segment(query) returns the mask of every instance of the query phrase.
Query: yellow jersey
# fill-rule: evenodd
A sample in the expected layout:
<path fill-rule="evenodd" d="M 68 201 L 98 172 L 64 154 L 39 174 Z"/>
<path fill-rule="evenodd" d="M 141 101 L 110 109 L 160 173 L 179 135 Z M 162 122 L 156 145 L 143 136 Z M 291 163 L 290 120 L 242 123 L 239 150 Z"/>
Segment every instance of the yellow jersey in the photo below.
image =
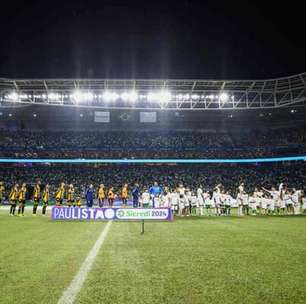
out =
<path fill-rule="evenodd" d="M 49 200 L 49 191 L 47 188 L 43 193 L 42 200 L 43 198 L 43 202 L 47 203 Z"/>
<path fill-rule="evenodd" d="M 63 199 L 64 197 L 64 189 L 65 191 L 64 187 L 59 187 L 56 193 L 55 198 L 58 199 Z"/>
<path fill-rule="evenodd" d="M 98 191 L 98 199 L 104 199 L 105 197 L 105 193 L 104 188 L 100 187 Z"/>
<path fill-rule="evenodd" d="M 5 189 L 3 185 L 0 185 L 0 200 L 3 196 L 3 192 L 4 194 Z"/>
<path fill-rule="evenodd" d="M 72 188 L 68 189 L 67 200 L 70 201 L 74 200 L 74 189 L 70 189 Z"/>
<path fill-rule="evenodd" d="M 19 191 L 18 196 L 18 200 L 23 201 L 26 199 L 26 193 L 27 191 L 26 187 L 21 187 L 21 189 Z"/>
<path fill-rule="evenodd" d="M 13 187 L 10 193 L 9 198 L 9 199 L 13 201 L 16 200 L 17 200 L 18 190 L 16 187 Z"/>
<path fill-rule="evenodd" d="M 127 198 L 128 196 L 128 188 L 127 187 L 123 187 L 122 190 L 122 196 L 121 194 L 122 198 Z"/>
<path fill-rule="evenodd" d="M 40 197 L 40 187 L 37 183 L 37 185 L 35 185 L 34 190 L 34 196 L 33 194 L 34 198 L 35 199 L 39 199 Z"/>

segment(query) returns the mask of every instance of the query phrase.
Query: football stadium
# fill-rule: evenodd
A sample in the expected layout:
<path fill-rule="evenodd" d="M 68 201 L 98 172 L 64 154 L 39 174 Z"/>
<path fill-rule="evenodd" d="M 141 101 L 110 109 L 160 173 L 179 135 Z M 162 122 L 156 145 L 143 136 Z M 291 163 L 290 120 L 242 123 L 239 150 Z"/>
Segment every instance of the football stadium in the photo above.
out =
<path fill-rule="evenodd" d="M 233 304 L 305 304 L 306 300 L 306 59 L 304 12 L 302 6 L 253 2 L 205 1 L 44 1 L 31 0 L 18 3 L 12 1 L 1 4 L 0 91 L 0 304 Z"/>
<path fill-rule="evenodd" d="M 305 176 L 306 144 L 306 73 L 280 79 L 228 81 L 224 80 L 58 79 L 2 79 L 0 83 L 1 91 L 0 157 L 1 165 L 1 303 L 137 303 L 140 298 L 142 303 L 230 303 L 243 301 L 251 303 L 303 303 L 305 299 L 304 279 L 306 222 Z"/>

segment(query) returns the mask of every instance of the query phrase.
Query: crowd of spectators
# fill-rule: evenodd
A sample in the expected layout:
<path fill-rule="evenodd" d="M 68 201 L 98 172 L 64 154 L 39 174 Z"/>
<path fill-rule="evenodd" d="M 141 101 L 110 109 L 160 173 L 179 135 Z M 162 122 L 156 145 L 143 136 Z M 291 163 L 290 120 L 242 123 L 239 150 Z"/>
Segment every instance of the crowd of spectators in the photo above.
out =
<path fill-rule="evenodd" d="M 280 182 L 284 182 L 290 187 L 301 189 L 305 186 L 306 174 L 306 164 L 303 162 L 297 162 L 249 164 L 213 165 L 202 164 L 166 165 L 133 165 L 129 164 L 115 165 L 56 165 L 8 166 L 0 166 L 0 176 L 6 187 L 7 190 L 16 182 L 20 184 L 24 182 L 31 186 L 39 179 L 43 185 L 49 183 L 51 187 L 51 191 L 55 191 L 58 186 L 62 181 L 68 184 L 73 183 L 78 194 L 82 195 L 85 189 L 89 184 L 93 184 L 96 190 L 101 182 L 108 188 L 113 185 L 115 192 L 119 193 L 123 184 L 128 183 L 132 188 L 135 183 L 139 184 L 142 190 L 151 186 L 155 180 L 162 186 L 167 186 L 173 189 L 181 183 L 195 191 L 199 185 L 205 189 L 211 190 L 219 183 L 223 184 L 226 190 L 229 190 L 234 196 L 240 182 L 245 182 L 247 191 L 253 191 L 255 186 L 268 188 L 279 185 Z"/>
<path fill-rule="evenodd" d="M 304 128 L 293 128 L 262 131 L 249 131 L 218 133 L 212 133 L 201 131 L 108 131 L 101 132 L 93 131 L 82 131 L 76 132 L 68 131 L 61 132 L 41 131 L 0 131 L 0 157 L 33 158 L 37 157 L 46 158 L 238 158 L 284 156 L 304 154 L 306 146 L 306 132 Z"/>

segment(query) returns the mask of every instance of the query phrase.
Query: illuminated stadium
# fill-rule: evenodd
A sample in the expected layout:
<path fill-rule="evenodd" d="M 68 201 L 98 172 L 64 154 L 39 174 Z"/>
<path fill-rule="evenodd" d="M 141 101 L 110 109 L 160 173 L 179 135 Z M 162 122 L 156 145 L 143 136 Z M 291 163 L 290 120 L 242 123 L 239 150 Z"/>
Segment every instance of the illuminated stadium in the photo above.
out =
<path fill-rule="evenodd" d="M 301 5 L 272 5 L 257 2 L 195 1 L 42 1 L 3 2 L 0 22 L 2 31 L 0 55 L 0 304 L 209 304 L 247 303 L 252 304 L 305 304 L 306 293 L 306 72 L 304 11 Z"/>
<path fill-rule="evenodd" d="M 2 215 L 50 216 L 55 220 L 81 220 L 103 221 L 109 219 L 124 221 L 124 215 L 135 220 L 133 230 L 137 229 L 137 217 L 152 211 L 150 220 L 169 220 L 170 216 L 176 221 L 185 217 L 206 219 L 222 217 L 231 218 L 256 216 L 260 218 L 301 216 L 306 210 L 304 193 L 305 189 L 306 161 L 306 72 L 295 76 L 265 80 L 228 80 L 88 79 L 0 79 L 0 162 Z M 75 295 L 71 296 L 74 287 L 73 281 L 57 303 L 73 303 Z M 142 216 L 142 233 L 152 234 L 156 223 L 145 222 Z"/>

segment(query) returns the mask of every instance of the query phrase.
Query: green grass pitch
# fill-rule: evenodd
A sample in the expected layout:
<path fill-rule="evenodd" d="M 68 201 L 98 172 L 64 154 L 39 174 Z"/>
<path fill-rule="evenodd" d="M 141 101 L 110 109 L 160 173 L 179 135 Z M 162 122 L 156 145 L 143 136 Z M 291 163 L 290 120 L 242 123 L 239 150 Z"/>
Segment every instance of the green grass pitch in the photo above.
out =
<path fill-rule="evenodd" d="M 306 216 L 276 217 L 255 217 L 210 218 L 193 218 L 176 219 L 172 222 L 149 222 L 145 224 L 145 234 L 140 236 L 140 222 L 113 222 L 105 241 L 83 286 L 76 299 L 75 303 L 204 303 L 306 303 Z M 73 278 L 106 224 L 105 222 L 51 222 L 48 217 L 38 216 L 34 218 L 28 213 L 24 218 L 10 217 L 7 210 L 0 209 L 0 303 L 56 303 Z"/>

